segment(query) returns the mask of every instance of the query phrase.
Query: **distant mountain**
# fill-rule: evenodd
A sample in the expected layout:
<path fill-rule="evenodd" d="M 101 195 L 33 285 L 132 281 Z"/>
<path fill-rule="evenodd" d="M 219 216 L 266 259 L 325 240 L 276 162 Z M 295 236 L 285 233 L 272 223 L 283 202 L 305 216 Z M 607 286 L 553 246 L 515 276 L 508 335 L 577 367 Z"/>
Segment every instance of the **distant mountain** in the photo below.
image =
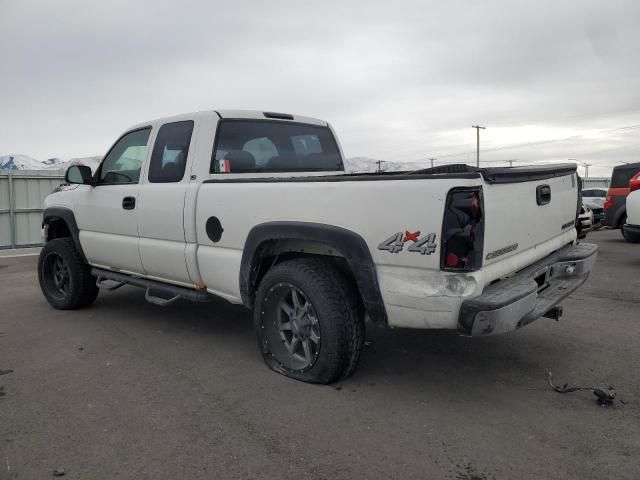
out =
<path fill-rule="evenodd" d="M 8 155 L 0 156 L 0 170 L 46 170 L 63 171 L 72 165 L 85 165 L 90 167 L 94 172 L 100 164 L 102 157 L 98 156 L 83 157 L 67 159 L 62 159 L 56 157 L 41 161 L 25 155 L 19 154 Z M 353 157 L 344 160 L 345 172 L 352 173 L 374 172 L 378 171 L 378 160 L 367 157 Z M 382 171 L 400 171 L 413 170 L 427 167 L 427 165 L 410 162 L 402 162 L 386 161 L 382 160 L 380 167 Z"/>
<path fill-rule="evenodd" d="M 9 155 L 0 156 L 0 170 L 44 170 L 63 171 L 71 165 L 87 165 L 94 171 L 100 163 L 102 156 L 97 156 L 74 158 L 65 160 L 58 158 L 51 158 L 41 161 L 22 154 L 11 154 Z"/>
<path fill-rule="evenodd" d="M 0 156 L 0 169 L 5 170 L 37 170 L 45 168 L 42 162 L 26 155 L 16 154 L 12 155 Z"/>
<path fill-rule="evenodd" d="M 345 170 L 348 173 L 377 172 L 379 168 L 378 163 L 379 160 L 366 157 L 353 157 L 344 160 Z M 401 171 L 414 170 L 427 167 L 429 165 L 420 164 L 413 162 L 403 162 L 387 161 L 381 160 L 380 169 L 383 171 Z"/>

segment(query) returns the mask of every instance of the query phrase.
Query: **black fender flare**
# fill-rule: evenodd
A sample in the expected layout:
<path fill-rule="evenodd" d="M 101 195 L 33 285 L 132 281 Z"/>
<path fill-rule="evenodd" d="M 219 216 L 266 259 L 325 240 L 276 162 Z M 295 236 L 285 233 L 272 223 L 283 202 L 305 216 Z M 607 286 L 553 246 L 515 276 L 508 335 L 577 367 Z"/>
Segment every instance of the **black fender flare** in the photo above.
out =
<path fill-rule="evenodd" d="M 43 214 L 42 226 L 44 226 L 53 220 L 61 220 L 65 222 L 73 240 L 76 248 L 84 261 L 87 261 L 80 243 L 79 235 L 79 231 L 74 213 L 71 209 L 63 207 L 49 207 L 44 209 Z"/>
<path fill-rule="evenodd" d="M 265 243 L 282 240 L 300 240 L 311 241 L 323 244 L 334 249 L 344 257 L 355 279 L 364 306 L 372 322 L 387 325 L 387 319 L 386 310 L 381 295 L 374 263 L 367 245 L 361 236 L 350 230 L 331 225 L 307 222 L 285 221 L 277 221 L 260 224 L 252 228 L 248 235 L 243 251 L 240 272 L 240 290 L 242 299 L 245 306 L 252 308 L 259 265 L 260 249 Z"/>

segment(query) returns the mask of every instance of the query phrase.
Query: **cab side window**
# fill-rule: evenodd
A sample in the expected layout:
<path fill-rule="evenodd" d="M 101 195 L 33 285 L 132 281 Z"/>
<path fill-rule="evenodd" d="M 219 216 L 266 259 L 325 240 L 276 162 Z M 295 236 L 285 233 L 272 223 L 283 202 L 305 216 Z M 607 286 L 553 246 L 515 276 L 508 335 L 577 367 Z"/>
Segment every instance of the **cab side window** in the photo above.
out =
<path fill-rule="evenodd" d="M 151 159 L 148 178 L 150 183 L 163 183 L 178 182 L 183 179 L 185 171 L 188 152 L 193 129 L 194 125 L 194 121 L 182 121 L 164 124 L 159 130 L 152 154 Z"/>
<path fill-rule="evenodd" d="M 142 164 L 146 156 L 147 143 L 151 129 L 152 128 L 148 127 L 130 132 L 121 137 L 108 153 L 101 164 L 99 171 L 99 184 L 125 184 L 138 183 Z"/>

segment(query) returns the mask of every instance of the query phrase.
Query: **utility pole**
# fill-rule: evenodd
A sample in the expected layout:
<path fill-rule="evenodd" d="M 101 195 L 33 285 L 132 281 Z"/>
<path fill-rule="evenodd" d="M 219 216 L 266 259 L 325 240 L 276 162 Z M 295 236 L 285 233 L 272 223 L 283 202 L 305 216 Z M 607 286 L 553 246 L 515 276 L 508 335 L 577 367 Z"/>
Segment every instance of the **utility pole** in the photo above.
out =
<path fill-rule="evenodd" d="M 430 159 L 431 167 L 432 169 L 434 166 L 434 160 L 435 162 L 436 158 L 428 158 L 429 161 Z"/>
<path fill-rule="evenodd" d="M 472 128 L 475 128 L 477 132 L 477 157 L 476 155 L 477 163 L 477 167 L 479 167 L 479 130 L 482 129 L 486 129 L 486 127 L 485 127 L 477 125 L 476 126 L 472 126 Z"/>
<path fill-rule="evenodd" d="M 589 176 L 588 171 L 589 173 L 589 166 L 591 166 L 592 165 L 587 163 L 576 159 L 570 158 L 569 161 L 573 161 L 579 164 L 584 167 L 585 171 L 585 178 L 588 178 Z"/>
<path fill-rule="evenodd" d="M 387 163 L 385 161 L 379 160 L 375 162 L 377 165 L 377 173 L 381 173 L 382 172 L 382 168 L 381 167 L 383 163 Z"/>

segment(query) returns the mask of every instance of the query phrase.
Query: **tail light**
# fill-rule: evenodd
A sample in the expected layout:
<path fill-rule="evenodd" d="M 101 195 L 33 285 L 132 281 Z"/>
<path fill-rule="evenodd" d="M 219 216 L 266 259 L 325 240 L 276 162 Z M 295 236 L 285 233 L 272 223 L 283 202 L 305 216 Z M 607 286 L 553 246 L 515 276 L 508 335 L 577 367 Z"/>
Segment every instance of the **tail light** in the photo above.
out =
<path fill-rule="evenodd" d="M 613 197 L 609 195 L 607 195 L 605 201 L 603 205 L 603 207 L 605 210 L 609 208 L 613 205 Z"/>
<path fill-rule="evenodd" d="M 483 201 L 481 188 L 473 188 L 469 189 L 453 189 L 449 191 L 446 201 L 442 235 L 443 243 L 441 251 L 441 269 L 449 271 L 471 271 L 479 269 L 482 264 L 482 260 L 484 229 Z"/>

